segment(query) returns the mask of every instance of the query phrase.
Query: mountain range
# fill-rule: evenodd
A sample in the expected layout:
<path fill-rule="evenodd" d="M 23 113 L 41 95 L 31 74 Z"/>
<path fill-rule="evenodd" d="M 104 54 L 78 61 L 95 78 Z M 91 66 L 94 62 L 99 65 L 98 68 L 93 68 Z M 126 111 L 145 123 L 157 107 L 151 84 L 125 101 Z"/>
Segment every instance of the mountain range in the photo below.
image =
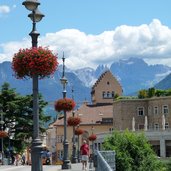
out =
<path fill-rule="evenodd" d="M 66 77 L 68 81 L 67 88 L 67 97 L 73 97 L 77 103 L 77 104 L 81 103 L 86 100 L 91 101 L 90 93 L 91 91 L 91 87 L 102 73 L 107 70 L 110 70 L 112 73 L 118 80 L 122 86 L 124 95 L 136 94 L 134 93 L 141 89 L 146 89 L 150 87 L 154 87 L 162 89 L 166 89 L 171 88 L 171 67 L 163 65 L 149 65 L 141 59 L 137 58 L 131 58 L 126 60 L 121 60 L 117 62 L 113 62 L 109 68 L 104 65 L 99 65 L 96 69 L 90 68 L 85 68 L 73 70 L 66 68 Z M 8 82 L 10 84 L 11 88 L 15 88 L 17 92 L 24 95 L 32 93 L 32 79 L 22 80 L 16 79 L 13 72 L 11 68 L 11 62 L 4 62 L 0 64 L 0 87 L 4 82 Z M 39 81 L 39 92 L 43 94 L 45 101 L 54 101 L 57 99 L 62 98 L 62 86 L 60 82 L 60 79 L 62 75 L 62 66 L 59 66 L 53 77 L 44 79 Z M 72 89 L 74 90 L 72 93 Z"/>

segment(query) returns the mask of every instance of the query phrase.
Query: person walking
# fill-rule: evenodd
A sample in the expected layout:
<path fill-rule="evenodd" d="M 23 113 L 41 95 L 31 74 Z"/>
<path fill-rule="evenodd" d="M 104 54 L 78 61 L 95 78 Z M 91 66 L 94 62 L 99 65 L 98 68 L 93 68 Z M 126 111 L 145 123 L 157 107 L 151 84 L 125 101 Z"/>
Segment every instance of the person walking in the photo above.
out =
<path fill-rule="evenodd" d="M 25 165 L 25 155 L 23 153 L 22 158 L 22 165 Z"/>
<path fill-rule="evenodd" d="M 82 170 L 87 170 L 87 166 L 89 157 L 89 145 L 88 145 L 86 140 L 83 140 L 83 144 L 81 145 L 80 150 L 82 158 L 81 157 L 82 161 Z"/>
<path fill-rule="evenodd" d="M 19 163 L 19 154 L 16 154 L 15 160 L 16 164 L 17 167 Z"/>

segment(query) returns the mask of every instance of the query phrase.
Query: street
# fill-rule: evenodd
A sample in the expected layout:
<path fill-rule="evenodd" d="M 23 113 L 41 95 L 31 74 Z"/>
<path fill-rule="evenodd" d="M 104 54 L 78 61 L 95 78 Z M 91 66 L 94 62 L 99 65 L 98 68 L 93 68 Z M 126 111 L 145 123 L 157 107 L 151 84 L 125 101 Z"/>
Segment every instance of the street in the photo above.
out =
<path fill-rule="evenodd" d="M 0 165 L 0 171 L 31 171 L 31 166 L 25 165 L 26 166 L 18 165 L 20 166 L 10 165 Z M 61 165 L 43 165 L 43 171 L 61 171 Z M 76 163 L 78 164 L 72 164 L 71 168 L 72 166 L 72 168 L 73 169 L 69 170 L 66 171 L 71 171 L 71 170 L 73 171 L 80 171 L 82 167 L 81 163 Z M 93 168 L 91 169 L 88 170 L 91 171 L 89 170 L 93 171 L 95 169 Z"/>
<path fill-rule="evenodd" d="M 1 166 L 0 164 L 0 171 L 31 171 L 31 166 L 25 165 L 27 166 L 21 166 L 9 165 L 5 165 Z M 43 171 L 57 171 L 61 169 L 61 166 L 49 165 L 47 166 L 43 166 Z"/>

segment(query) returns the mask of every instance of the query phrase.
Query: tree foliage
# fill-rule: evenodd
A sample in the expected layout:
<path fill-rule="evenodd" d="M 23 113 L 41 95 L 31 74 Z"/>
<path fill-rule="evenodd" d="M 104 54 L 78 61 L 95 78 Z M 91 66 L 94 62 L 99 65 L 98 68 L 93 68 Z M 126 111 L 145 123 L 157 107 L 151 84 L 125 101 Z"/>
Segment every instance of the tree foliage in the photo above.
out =
<path fill-rule="evenodd" d="M 10 88 L 10 86 L 8 83 L 4 83 L 2 86 L 0 94 L 0 102 L 1 114 L 3 115 L 4 125 L 3 129 L 9 131 L 9 136 L 13 135 L 13 137 L 11 141 L 11 146 L 13 146 L 15 150 L 15 151 L 19 152 L 23 150 L 27 144 L 28 140 L 32 137 L 33 133 L 33 99 L 32 95 L 29 95 L 23 96 L 17 93 L 16 93 L 15 89 Z M 45 123 L 50 120 L 50 116 L 46 116 L 43 109 L 47 104 L 43 99 L 41 95 L 39 95 L 39 108 L 40 130 L 42 133 L 45 132 Z M 9 145 L 7 139 L 4 139 L 4 144 L 6 149 L 7 149 Z"/>
<path fill-rule="evenodd" d="M 156 89 L 153 87 L 151 88 L 150 88 L 147 90 L 144 89 L 139 91 L 138 94 L 138 98 L 142 98 L 140 99 L 146 98 L 150 98 L 156 96 L 156 97 L 165 96 L 171 96 L 171 89 L 165 90 Z"/>
<path fill-rule="evenodd" d="M 116 171 L 160 171 L 164 168 L 162 164 L 158 159 L 147 140 L 143 134 L 138 134 L 130 132 L 127 129 L 126 131 L 122 133 L 118 132 L 113 132 L 112 136 L 107 137 L 105 140 L 103 147 L 106 150 L 114 150 L 116 153 Z"/>

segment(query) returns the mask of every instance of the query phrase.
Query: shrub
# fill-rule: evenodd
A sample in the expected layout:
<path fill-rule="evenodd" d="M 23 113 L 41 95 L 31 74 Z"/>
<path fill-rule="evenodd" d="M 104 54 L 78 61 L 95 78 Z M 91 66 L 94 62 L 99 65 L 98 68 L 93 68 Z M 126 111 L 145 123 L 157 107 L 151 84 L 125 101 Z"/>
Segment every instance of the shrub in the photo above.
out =
<path fill-rule="evenodd" d="M 103 147 L 106 150 L 114 150 L 116 153 L 116 171 L 160 171 L 163 169 L 163 165 L 157 158 L 157 157 L 151 147 L 146 138 L 143 134 L 137 134 L 126 130 L 126 131 L 122 133 L 118 132 L 113 132 L 112 136 L 107 137 L 105 140 Z"/>

